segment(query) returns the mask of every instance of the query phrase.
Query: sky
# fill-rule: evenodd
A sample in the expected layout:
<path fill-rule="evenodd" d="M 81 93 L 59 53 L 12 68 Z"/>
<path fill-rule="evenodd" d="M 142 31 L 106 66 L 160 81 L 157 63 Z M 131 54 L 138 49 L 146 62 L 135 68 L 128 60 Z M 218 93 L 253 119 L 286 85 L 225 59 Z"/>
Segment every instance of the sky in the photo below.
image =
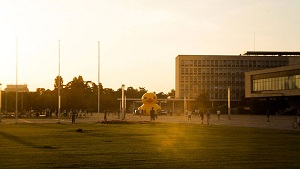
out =
<path fill-rule="evenodd" d="M 169 0 L 0 0 L 0 81 L 3 90 L 7 84 L 27 84 L 30 91 L 35 91 L 37 87 L 54 90 L 54 80 L 58 73 L 59 54 L 60 56 L 60 72 L 65 84 L 71 81 L 75 77 L 82 76 L 85 81 L 98 82 L 98 42 L 100 42 L 100 81 L 104 88 L 111 88 L 116 91 L 123 84 L 127 87 L 137 88 L 142 87 L 151 92 L 162 92 L 167 93 L 175 88 L 175 58 L 179 55 L 204 55 L 208 54 L 227 55 L 239 55 L 246 51 L 300 51 L 300 0 Z"/>

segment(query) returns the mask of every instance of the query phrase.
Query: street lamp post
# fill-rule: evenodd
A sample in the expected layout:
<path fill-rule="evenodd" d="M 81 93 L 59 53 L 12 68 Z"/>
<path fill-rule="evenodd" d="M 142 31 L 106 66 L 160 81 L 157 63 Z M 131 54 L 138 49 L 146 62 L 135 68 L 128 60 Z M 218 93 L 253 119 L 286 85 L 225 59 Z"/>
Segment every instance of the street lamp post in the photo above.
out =
<path fill-rule="evenodd" d="M 126 119 L 125 118 L 125 109 L 124 111 L 125 105 L 125 99 L 124 90 L 125 86 L 123 83 L 121 88 L 122 90 L 122 110 L 121 108 L 122 114 L 122 120 Z"/>
<path fill-rule="evenodd" d="M 60 41 L 59 39 L 59 44 L 58 49 L 59 47 L 58 54 L 58 62 L 59 60 L 58 65 L 58 123 L 60 123 L 60 118 L 61 104 L 61 100 L 60 89 L 61 85 L 60 72 Z"/>
<path fill-rule="evenodd" d="M 228 118 L 230 121 L 231 117 L 230 116 L 231 112 L 229 111 L 231 111 L 230 104 L 230 86 L 228 86 Z"/>
<path fill-rule="evenodd" d="M 5 91 L 5 115 L 7 115 L 7 91 Z"/>
<path fill-rule="evenodd" d="M 100 122 L 100 41 L 98 41 L 98 122 Z"/>
<path fill-rule="evenodd" d="M 16 87 L 15 85 L 16 89 L 16 101 L 15 116 L 16 122 L 17 124 L 18 116 L 18 39 L 16 39 Z"/>
<path fill-rule="evenodd" d="M 126 95 L 124 95 L 124 119 L 125 119 L 127 107 L 126 102 Z"/>
<path fill-rule="evenodd" d="M 21 109 L 21 114 L 23 111 L 23 107 L 24 101 L 23 97 L 24 98 L 23 96 L 24 92 L 24 88 L 23 87 L 21 93 L 22 91 L 22 96 Z"/>

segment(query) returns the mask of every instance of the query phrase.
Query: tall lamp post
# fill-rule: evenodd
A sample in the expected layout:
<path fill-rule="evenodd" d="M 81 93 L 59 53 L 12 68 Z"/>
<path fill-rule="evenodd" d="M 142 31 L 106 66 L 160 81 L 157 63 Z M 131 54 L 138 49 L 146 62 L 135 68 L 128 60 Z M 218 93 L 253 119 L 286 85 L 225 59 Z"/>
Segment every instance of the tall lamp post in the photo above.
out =
<path fill-rule="evenodd" d="M 16 87 L 15 85 L 16 89 L 16 105 L 15 116 L 16 122 L 17 124 L 18 112 L 18 39 L 16 39 Z"/>
<path fill-rule="evenodd" d="M 58 123 L 60 123 L 60 117 L 59 119 L 61 108 L 61 100 L 60 89 L 61 85 L 60 72 L 60 41 L 59 39 L 59 44 L 58 49 L 59 47 L 58 54 Z"/>
<path fill-rule="evenodd" d="M 100 41 L 98 41 L 98 122 L 100 122 Z"/>
<path fill-rule="evenodd" d="M 121 88 L 122 90 L 122 110 L 121 108 L 122 112 L 122 120 L 126 119 L 125 118 L 125 109 L 124 111 L 125 107 L 125 99 L 124 90 L 125 86 L 123 83 Z"/>

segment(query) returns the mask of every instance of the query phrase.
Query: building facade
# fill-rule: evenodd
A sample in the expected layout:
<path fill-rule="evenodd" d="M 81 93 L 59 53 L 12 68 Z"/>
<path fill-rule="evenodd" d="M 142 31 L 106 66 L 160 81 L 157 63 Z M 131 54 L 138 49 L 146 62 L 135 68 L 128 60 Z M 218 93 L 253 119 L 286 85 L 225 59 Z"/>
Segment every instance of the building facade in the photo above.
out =
<path fill-rule="evenodd" d="M 300 64 L 296 65 L 279 67 L 268 69 L 259 70 L 247 72 L 245 74 L 245 95 L 248 99 L 253 101 L 255 104 L 251 106 L 254 112 L 262 114 L 268 109 L 271 112 L 278 114 L 285 114 L 296 115 L 300 107 Z"/>
<path fill-rule="evenodd" d="M 291 96 L 300 96 L 300 64 L 297 65 L 280 67 L 268 69 L 258 70 L 245 73 L 245 98 L 260 98 L 277 97 L 284 96 L 282 97 Z"/>
<path fill-rule="evenodd" d="M 245 98 L 245 72 L 270 68 L 279 67 L 296 64 L 300 64 L 300 52 L 275 52 L 253 51 L 249 51 L 242 55 L 178 55 L 175 60 L 176 64 L 175 87 L 175 98 L 180 99 L 186 98 L 187 99 L 196 99 L 201 94 L 208 94 L 210 101 L 215 102 L 221 101 L 223 102 L 227 100 L 228 92 L 228 87 L 230 87 L 230 93 L 231 101 L 239 101 Z"/>
<path fill-rule="evenodd" d="M 12 85 L 7 85 L 7 87 L 3 90 L 6 92 L 17 92 L 15 91 L 22 92 L 29 92 L 29 90 L 27 84 L 17 85 L 10 84 Z"/>

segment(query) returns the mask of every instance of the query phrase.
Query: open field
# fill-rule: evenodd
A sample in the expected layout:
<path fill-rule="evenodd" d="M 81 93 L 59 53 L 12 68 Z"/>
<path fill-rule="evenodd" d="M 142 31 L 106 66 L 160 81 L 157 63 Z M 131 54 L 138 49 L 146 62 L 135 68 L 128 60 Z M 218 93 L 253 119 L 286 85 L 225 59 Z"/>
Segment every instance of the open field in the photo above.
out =
<path fill-rule="evenodd" d="M 196 123 L 166 123 L 160 122 L 153 126 L 147 123 L 143 124 L 136 123 L 122 124 L 104 124 L 103 123 L 78 123 L 74 124 L 66 123 L 59 124 L 53 123 L 0 123 L 0 168 L 300 168 L 299 154 L 300 150 L 300 132 L 293 130 L 283 130 L 233 126 L 217 125 L 203 125 Z M 76 132 L 79 128 L 83 129 L 83 132 Z"/>

